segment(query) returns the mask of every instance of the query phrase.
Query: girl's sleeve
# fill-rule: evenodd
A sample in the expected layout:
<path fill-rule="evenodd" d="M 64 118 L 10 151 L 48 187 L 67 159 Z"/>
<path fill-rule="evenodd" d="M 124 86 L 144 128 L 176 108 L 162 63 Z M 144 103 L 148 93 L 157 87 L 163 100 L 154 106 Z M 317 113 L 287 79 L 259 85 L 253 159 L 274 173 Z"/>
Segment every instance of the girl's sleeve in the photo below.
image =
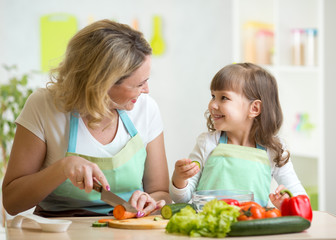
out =
<path fill-rule="evenodd" d="M 203 133 L 197 139 L 196 145 L 195 146 L 189 157 L 192 161 L 196 161 L 200 163 L 201 164 L 201 168 L 199 172 L 188 180 L 188 183 L 186 187 L 182 189 L 177 189 L 173 184 L 171 179 L 170 183 L 170 189 L 169 189 L 172 200 L 177 203 L 186 203 L 190 201 L 192 197 L 192 193 L 196 190 L 203 168 L 205 162 L 206 148 L 206 135 L 207 134 Z"/>
<path fill-rule="evenodd" d="M 273 167 L 274 171 L 273 172 L 273 176 L 276 181 L 279 185 L 281 184 L 285 186 L 289 191 L 291 191 L 294 196 L 299 195 L 307 195 L 307 194 L 298 177 L 296 173 L 292 162 L 290 158 L 289 160 L 284 166 L 280 167 Z"/>

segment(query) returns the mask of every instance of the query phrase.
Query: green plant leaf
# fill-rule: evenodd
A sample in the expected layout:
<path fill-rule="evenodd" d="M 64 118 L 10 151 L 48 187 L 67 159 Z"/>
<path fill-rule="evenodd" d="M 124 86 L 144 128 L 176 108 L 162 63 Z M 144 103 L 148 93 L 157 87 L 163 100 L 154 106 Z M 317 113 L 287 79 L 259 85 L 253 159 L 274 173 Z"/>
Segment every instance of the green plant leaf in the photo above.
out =
<path fill-rule="evenodd" d="M 11 66 L 3 65 L 3 67 L 7 72 L 9 77 L 7 83 L 1 84 L 0 89 L 0 113 L 2 117 L 0 124 L 0 135 L 1 149 L 5 154 L 7 156 L 2 156 L 2 162 L 0 158 L 0 175 L 2 174 L 2 170 L 1 166 L 6 166 L 7 162 L 9 158 L 9 149 L 11 146 L 15 135 L 16 127 L 15 120 L 19 115 L 26 101 L 29 96 L 34 90 L 28 87 L 28 83 L 31 77 L 31 73 L 26 73 L 19 76 L 17 74 L 17 69 L 16 65 Z"/>
<path fill-rule="evenodd" d="M 28 82 L 28 75 L 26 74 L 24 75 L 23 76 L 20 82 L 22 86 L 26 86 Z"/>

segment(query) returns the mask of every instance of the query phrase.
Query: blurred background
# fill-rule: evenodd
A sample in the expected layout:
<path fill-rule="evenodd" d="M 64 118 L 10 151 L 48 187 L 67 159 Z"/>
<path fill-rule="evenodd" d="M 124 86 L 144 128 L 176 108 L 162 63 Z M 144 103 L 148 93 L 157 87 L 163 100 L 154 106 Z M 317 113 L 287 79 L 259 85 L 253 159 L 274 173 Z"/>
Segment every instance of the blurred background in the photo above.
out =
<path fill-rule="evenodd" d="M 165 143 L 170 175 L 172 174 L 176 160 L 187 157 L 192 150 L 198 135 L 207 130 L 204 116 L 210 97 L 209 85 L 212 78 L 219 69 L 228 64 L 246 61 L 257 63 L 265 67 L 275 75 L 279 84 L 280 98 L 285 118 L 284 125 L 280 133 L 292 154 L 292 159 L 297 173 L 309 195 L 314 209 L 326 210 L 335 214 L 336 191 L 332 183 L 336 180 L 332 170 L 336 168 L 334 158 L 336 152 L 333 141 L 336 130 L 332 121 L 336 116 L 333 104 L 333 95 L 335 70 L 332 65 L 332 56 L 336 53 L 334 43 L 336 39 L 334 23 L 336 19 L 333 13 L 336 9 L 336 1 L 327 0 L 166 0 L 101 0 L 97 1 L 83 0 L 0 0 L 0 64 L 17 68 L 9 70 L 0 66 L 0 84 L 4 85 L 14 77 L 20 78 L 29 72 L 28 88 L 44 87 L 48 79 L 48 70 L 60 62 L 68 41 L 78 30 L 97 20 L 110 19 L 127 24 L 142 32 L 153 48 L 152 71 L 149 82 L 150 94 L 159 104 L 164 124 Z"/>

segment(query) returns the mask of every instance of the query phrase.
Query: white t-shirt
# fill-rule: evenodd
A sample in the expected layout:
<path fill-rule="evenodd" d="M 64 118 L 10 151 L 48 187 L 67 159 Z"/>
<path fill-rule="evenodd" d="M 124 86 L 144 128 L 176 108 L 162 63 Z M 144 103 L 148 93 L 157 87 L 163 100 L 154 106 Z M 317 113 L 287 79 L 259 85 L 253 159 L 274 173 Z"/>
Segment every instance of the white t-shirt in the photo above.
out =
<path fill-rule="evenodd" d="M 30 131 L 47 144 L 47 150 L 46 157 L 43 168 L 47 167 L 56 161 L 64 157 L 68 147 L 70 119 L 70 113 L 65 113 L 58 111 L 51 96 L 46 89 L 39 89 L 31 94 L 16 122 Z M 131 111 L 125 111 L 137 130 L 145 146 L 159 135 L 163 130 L 163 124 L 158 106 L 154 100 L 147 94 L 142 94 L 138 99 L 134 107 Z M 104 145 L 97 141 L 89 132 L 81 118 L 79 119 L 78 126 L 77 144 L 76 153 L 98 157 L 107 157 L 112 156 L 119 152 L 126 144 L 129 141 L 130 137 L 119 116 L 118 130 L 114 139 L 111 143 Z"/>
<path fill-rule="evenodd" d="M 176 188 L 170 180 L 170 194 L 174 202 L 189 202 L 192 197 L 192 193 L 195 191 L 202 174 L 203 167 L 214 149 L 216 148 L 219 143 L 221 132 L 217 131 L 215 132 L 206 132 L 201 134 L 198 138 L 195 146 L 189 157 L 193 161 L 199 161 L 202 165 L 201 170 L 194 176 L 188 180 L 188 184 L 185 188 L 181 189 Z M 270 162 L 271 168 L 271 175 L 276 181 L 279 185 L 281 184 L 291 191 L 294 196 L 302 194 L 308 195 L 307 194 L 296 174 L 292 163 L 290 159 L 284 166 L 280 167 L 275 167 L 275 163 L 272 159 L 274 158 L 274 153 L 267 150 L 267 154 Z"/>

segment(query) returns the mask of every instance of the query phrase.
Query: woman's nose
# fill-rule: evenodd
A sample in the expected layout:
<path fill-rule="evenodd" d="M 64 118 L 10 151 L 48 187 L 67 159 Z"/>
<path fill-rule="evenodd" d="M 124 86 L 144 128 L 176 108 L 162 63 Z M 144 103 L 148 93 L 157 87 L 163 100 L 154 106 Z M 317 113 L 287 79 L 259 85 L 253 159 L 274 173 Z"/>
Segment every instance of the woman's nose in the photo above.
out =
<path fill-rule="evenodd" d="M 149 90 L 148 83 L 146 80 L 146 82 L 143 86 L 141 90 L 141 93 L 149 93 Z"/>

